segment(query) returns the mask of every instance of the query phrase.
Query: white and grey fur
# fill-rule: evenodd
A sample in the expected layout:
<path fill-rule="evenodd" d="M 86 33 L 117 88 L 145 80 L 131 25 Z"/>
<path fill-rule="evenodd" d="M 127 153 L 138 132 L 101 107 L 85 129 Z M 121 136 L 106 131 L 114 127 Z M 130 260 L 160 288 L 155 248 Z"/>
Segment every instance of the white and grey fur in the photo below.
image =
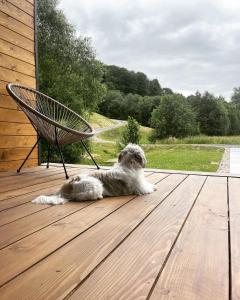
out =
<path fill-rule="evenodd" d="M 59 192 L 54 195 L 48 196 L 40 196 L 33 200 L 32 203 L 49 204 L 62 204 L 68 201 L 78 201 L 102 199 L 103 197 L 110 196 L 135 195 L 142 195 L 154 192 L 156 186 L 146 181 L 143 170 L 146 164 L 146 160 L 143 149 L 139 146 L 134 144 L 129 144 L 119 153 L 118 162 L 110 170 L 102 170 L 94 173 L 77 175 L 70 181 L 69 181 L 62 186 Z"/>

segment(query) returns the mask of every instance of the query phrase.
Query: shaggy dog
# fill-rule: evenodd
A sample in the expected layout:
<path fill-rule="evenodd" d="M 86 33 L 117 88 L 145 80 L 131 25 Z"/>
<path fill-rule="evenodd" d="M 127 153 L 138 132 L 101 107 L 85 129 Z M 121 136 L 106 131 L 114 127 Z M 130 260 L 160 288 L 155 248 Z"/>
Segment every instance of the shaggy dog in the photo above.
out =
<path fill-rule="evenodd" d="M 77 201 L 101 199 L 106 196 L 138 195 L 141 195 L 151 193 L 155 190 L 155 186 L 146 181 L 143 170 L 146 164 L 146 160 L 144 152 L 140 146 L 133 144 L 129 144 L 119 153 L 118 162 L 110 170 L 100 171 L 86 175 L 85 174 L 76 176 L 70 181 L 64 184 L 57 194 L 49 196 L 40 196 L 33 200 L 32 203 L 51 204 L 62 204 L 68 201 Z"/>

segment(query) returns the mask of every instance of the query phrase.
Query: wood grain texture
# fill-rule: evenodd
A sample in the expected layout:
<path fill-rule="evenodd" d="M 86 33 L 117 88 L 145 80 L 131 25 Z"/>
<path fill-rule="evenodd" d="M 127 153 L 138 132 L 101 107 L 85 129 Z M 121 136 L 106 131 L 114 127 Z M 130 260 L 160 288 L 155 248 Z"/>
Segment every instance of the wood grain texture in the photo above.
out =
<path fill-rule="evenodd" d="M 6 108 L 11 109 L 20 110 L 20 109 L 17 105 L 15 101 L 8 95 L 0 95 L 0 108 Z M 1 53 L 0 55 L 1 57 Z"/>
<path fill-rule="evenodd" d="M 34 8 L 33 4 L 32 4 L 25 0 L 8 0 L 8 2 L 9 2 L 15 6 L 19 8 L 25 12 L 33 17 L 34 15 Z"/>
<path fill-rule="evenodd" d="M 208 300 L 217 299 L 221 300 L 228 299 L 229 293 L 228 288 L 229 284 L 228 261 L 228 218 L 227 195 L 227 178 L 209 177 L 190 215 L 159 279 L 150 298 L 151 300 L 160 299 L 196 300 L 201 299 Z"/>
<path fill-rule="evenodd" d="M 0 227 L 0 250 L 5 247 L 31 234 L 40 230 L 41 229 L 60 221 L 61 219 L 65 218 L 70 215 L 77 212 L 95 202 L 88 201 L 84 201 L 86 202 L 67 203 L 63 206 L 59 205 L 60 206 L 52 206 L 47 209 L 42 210 L 38 210 L 36 214 L 29 215 L 4 226 Z M 35 211 L 39 205 L 41 209 L 43 205 L 29 204 L 25 207 L 32 209 L 35 207 Z M 15 209 L 19 211 L 19 207 Z"/>
<path fill-rule="evenodd" d="M 6 68 L 2 67 L 0 67 L 0 78 L 4 81 L 13 82 L 29 86 L 35 88 L 36 86 L 36 82 L 35 78 L 32 77 L 21 73 L 15 72 L 17 71 L 10 70 Z"/>
<path fill-rule="evenodd" d="M 156 209 L 108 259 L 80 286 L 70 298 L 71 299 L 146 299 L 150 289 L 173 244 L 184 221 L 204 181 L 204 177 L 190 176 Z"/>
<path fill-rule="evenodd" d="M 18 167 L 22 164 L 23 160 L 17 160 L 15 161 L 10 161 L 4 162 L 6 161 L 0 161 L 0 171 L 6 171 L 10 169 L 15 169 L 16 171 Z M 36 159 L 29 159 L 24 166 L 25 168 L 37 166 L 38 164 L 38 160 Z"/>
<path fill-rule="evenodd" d="M 31 124 L 12 123 L 4 122 L 0 122 L 0 136 L 6 135 L 11 136 L 22 135 L 26 136 L 31 135 L 36 135 L 36 131 L 35 130 Z M 0 156 L 1 158 L 1 154 Z"/>
<path fill-rule="evenodd" d="M 5 136 L 1 136 L 0 143 L 0 148 L 4 149 L 13 148 L 32 148 L 35 143 L 36 143 L 37 139 L 37 137 L 35 136 L 10 136 L 12 137 Z M 5 147 L 7 148 L 4 148 Z"/>
<path fill-rule="evenodd" d="M 33 53 L 34 51 L 34 41 L 31 40 L 11 30 L 4 26 L 0 25 L 0 38 L 15 45 Z"/>
<path fill-rule="evenodd" d="M 34 66 L 31 64 L 24 62 L 5 54 L 1 53 L 0 54 L 0 66 L 23 74 L 28 75 L 32 77 L 35 77 L 35 66 Z"/>
<path fill-rule="evenodd" d="M 0 24 L 15 32 L 20 34 L 25 37 L 33 41 L 34 41 L 34 29 L 31 28 L 13 18 L 9 15 L 6 14 L 1 11 L 1 7 L 0 9 Z"/>
<path fill-rule="evenodd" d="M 30 122 L 26 116 L 24 112 L 16 110 L 10 109 L 0 108 L 0 122 L 17 123 L 21 123 L 30 124 Z M 1 141 L 0 143 L 0 148 L 2 148 Z"/>
<path fill-rule="evenodd" d="M 1 0 L 1 4 L 0 9 L 3 13 L 7 14 L 12 17 L 26 25 L 30 27 L 30 28 L 34 28 L 34 22 L 33 17 L 26 13 L 22 10 L 18 8 L 7 0 Z"/>
<path fill-rule="evenodd" d="M 43 189 L 49 187 L 51 187 L 51 185 L 54 185 L 57 180 L 61 179 L 65 179 L 65 174 L 61 172 L 57 173 L 59 174 L 49 175 L 50 177 L 51 175 L 51 181 L 48 177 L 44 179 L 44 180 L 40 178 L 34 179 L 29 181 L 29 183 L 22 184 L 21 188 L 15 189 L 9 189 L 5 192 L 0 193 L 0 201 L 15 197 L 26 194 L 31 193 L 33 188 L 34 188 L 35 191 Z M 72 172 L 71 169 L 69 174 L 71 175 Z"/>
<path fill-rule="evenodd" d="M 3 81 L 0 79 L 0 96 L 4 95 L 8 95 L 8 93 L 6 89 L 6 86 L 7 82 Z"/>
<path fill-rule="evenodd" d="M 229 178 L 229 211 L 230 219 L 231 241 L 231 264 L 232 280 L 231 284 L 232 290 L 232 300 L 240 300 L 240 200 L 239 196 L 240 178 Z"/>
<path fill-rule="evenodd" d="M 71 240 L 97 222 L 133 198 L 131 195 L 127 197 L 118 197 L 101 200 L 72 215 L 67 217 L 56 223 L 47 227 L 40 231 L 19 241 L 8 247 L 1 250 L 0 263 L 1 267 L 0 278 L 0 285 L 12 278 L 26 269 L 60 247 L 67 242 Z M 16 264 L 16 254 L 19 256 Z M 37 246 L 38 251 L 35 250 Z M 85 222 L 82 222 L 83 218 Z"/>
<path fill-rule="evenodd" d="M 89 271 L 90 271 L 116 246 L 140 223 L 142 219 L 158 205 L 164 197 L 168 195 L 173 188 L 183 180 L 184 176 L 174 175 L 170 178 L 166 178 L 158 184 L 160 193 L 136 198 L 119 209 L 99 223 L 71 242 L 37 265 L 18 277 L 0 290 L 2 299 L 14 297 L 18 293 L 26 299 L 51 299 L 62 298 L 76 285 L 80 278 L 84 278 Z M 107 206 L 113 206 L 112 198 L 98 202 L 98 208 L 103 211 Z M 93 210 L 94 204 L 82 210 L 82 214 L 85 211 L 84 223 L 89 221 L 87 210 Z M 38 272 L 38 280 L 32 280 L 35 273 Z M 119 202 L 119 196 L 114 199 Z M 66 221 L 63 229 L 65 232 Z M 41 285 L 41 289 L 35 288 Z M 75 229 L 76 225 L 71 227 Z"/>
<path fill-rule="evenodd" d="M 8 196 L 8 198 L 3 201 L 0 201 L 0 211 L 1 211 L 12 208 L 17 206 L 22 205 L 31 201 L 38 196 L 42 194 L 44 194 L 48 195 L 56 192 L 56 191 L 66 180 L 63 173 L 59 169 L 59 174 L 63 174 L 61 179 L 50 180 L 46 183 L 44 183 L 40 185 L 35 185 L 30 192 L 27 189 L 27 194 L 25 190 L 22 191 L 22 194 L 17 195 L 13 195 L 13 197 Z M 68 168 L 68 172 L 70 176 L 74 175 L 80 172 L 84 172 L 85 171 L 76 170 L 72 170 Z M 24 179 L 29 181 L 29 178 Z M 18 177 L 23 175 L 17 175 Z M 31 176 L 35 176 L 34 174 Z"/>
<path fill-rule="evenodd" d="M 26 62 L 33 65 L 34 67 L 35 63 L 34 53 L 32 53 L 24 49 L 10 43 L 2 39 L 0 39 L 0 52 L 2 53 L 18 59 L 22 61 Z M 1 80 L 3 80 L 2 78 Z"/>
<path fill-rule="evenodd" d="M 0 149 L 0 161 L 4 161 L 7 162 L 11 161 L 14 156 L 15 161 L 16 160 L 18 160 L 25 159 L 25 158 L 28 154 L 30 152 L 31 148 L 11 148 L 9 149 Z M 33 158 L 37 159 L 38 157 L 38 152 L 37 147 L 31 154 L 29 158 Z M 0 190 L 1 188 L 1 182 L 0 184 Z M 1 140 L 1 135 L 0 138 Z M 6 187 L 6 182 L 5 185 Z"/>

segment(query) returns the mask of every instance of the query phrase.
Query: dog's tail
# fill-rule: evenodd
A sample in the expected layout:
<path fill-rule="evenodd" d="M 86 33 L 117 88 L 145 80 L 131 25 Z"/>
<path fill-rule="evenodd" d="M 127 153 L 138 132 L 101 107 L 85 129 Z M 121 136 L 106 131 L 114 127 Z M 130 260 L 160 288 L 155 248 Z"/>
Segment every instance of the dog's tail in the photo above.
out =
<path fill-rule="evenodd" d="M 39 196 L 32 201 L 32 203 L 41 204 L 47 204 L 56 205 L 63 204 L 67 202 L 67 200 L 61 197 L 60 193 L 56 193 L 58 194 L 47 196 L 43 195 Z"/>

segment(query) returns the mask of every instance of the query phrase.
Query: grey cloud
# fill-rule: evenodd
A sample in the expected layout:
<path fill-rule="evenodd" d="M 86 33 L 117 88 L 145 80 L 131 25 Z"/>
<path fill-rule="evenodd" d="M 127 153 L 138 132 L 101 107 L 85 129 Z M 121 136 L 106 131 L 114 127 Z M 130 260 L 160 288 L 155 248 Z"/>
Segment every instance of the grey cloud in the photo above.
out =
<path fill-rule="evenodd" d="M 240 86 L 239 52 L 240 48 L 240 21 L 238 15 L 240 8 L 240 1 L 232 0 L 197 0 L 193 1 L 187 0 L 183 1 L 173 0 L 139 0 L 131 1 L 121 0 L 117 1 L 105 0 L 62 0 L 60 4 L 70 22 L 74 24 L 78 32 L 82 35 L 87 35 L 91 37 L 99 59 L 108 64 L 113 64 L 125 67 L 132 70 L 145 72 L 151 78 L 158 78 L 162 86 L 167 86 L 179 92 L 186 94 L 193 93 L 197 90 L 202 91 L 207 90 L 217 95 L 221 94 L 229 98 L 234 86 Z"/>

